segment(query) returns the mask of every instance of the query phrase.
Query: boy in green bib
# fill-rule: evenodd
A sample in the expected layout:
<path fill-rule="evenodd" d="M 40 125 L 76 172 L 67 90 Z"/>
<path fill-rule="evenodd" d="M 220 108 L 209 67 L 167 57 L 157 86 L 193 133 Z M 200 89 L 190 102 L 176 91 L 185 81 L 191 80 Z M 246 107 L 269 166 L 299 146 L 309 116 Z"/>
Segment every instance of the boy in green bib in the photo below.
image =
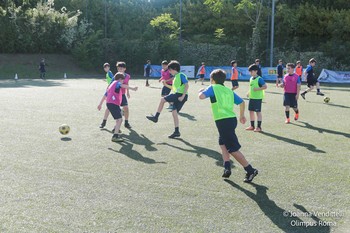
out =
<path fill-rule="evenodd" d="M 168 69 L 170 73 L 174 78 L 172 88 L 172 93 L 164 97 L 162 97 L 158 107 L 158 109 L 155 115 L 146 116 L 147 119 L 155 123 L 157 122 L 161 112 L 166 102 L 173 103 L 172 115 L 174 121 L 175 129 L 174 133 L 169 136 L 169 138 L 173 138 L 180 137 L 179 124 L 179 119 L 178 114 L 181 109 L 188 98 L 188 88 L 189 88 L 187 76 L 184 73 L 180 72 L 180 62 L 173 60 L 168 65 Z"/>
<path fill-rule="evenodd" d="M 219 134 L 219 144 L 222 151 L 222 155 L 224 163 L 224 172 L 222 177 L 227 178 L 231 175 L 231 171 L 230 154 L 244 167 L 246 174 L 244 182 L 250 183 L 258 173 L 258 170 L 253 168 L 245 158 L 243 154 L 239 150 L 241 146 L 235 133 L 235 129 L 237 125 L 237 118 L 235 113 L 233 110 L 235 104 L 240 106 L 240 112 L 239 121 L 243 124 L 247 121 L 244 115 L 245 105 L 244 101 L 229 88 L 224 86 L 224 82 L 226 78 L 226 72 L 220 69 L 216 69 L 210 73 L 210 80 L 211 84 L 208 88 L 199 90 L 199 99 L 210 98 L 213 115 Z"/>
<path fill-rule="evenodd" d="M 258 74 L 259 67 L 257 65 L 253 64 L 248 67 L 248 69 L 251 75 L 250 82 L 250 88 L 247 94 L 249 98 L 249 104 L 248 108 L 250 115 L 250 123 L 251 125 L 245 130 L 254 130 L 254 132 L 261 132 L 262 130 L 261 126 L 262 122 L 262 117 L 261 110 L 262 100 L 264 97 L 264 91 L 267 87 L 266 83 L 265 82 Z M 256 113 L 257 117 L 257 126 L 256 128 L 254 127 L 255 123 L 255 116 L 254 112 Z"/>
<path fill-rule="evenodd" d="M 106 81 L 108 85 L 107 88 L 114 80 L 114 76 L 110 69 L 110 64 L 108 63 L 104 63 L 103 68 L 106 73 Z M 106 108 L 102 123 L 101 124 L 99 127 L 102 128 L 104 128 L 106 124 L 106 122 L 110 112 L 108 108 Z"/>

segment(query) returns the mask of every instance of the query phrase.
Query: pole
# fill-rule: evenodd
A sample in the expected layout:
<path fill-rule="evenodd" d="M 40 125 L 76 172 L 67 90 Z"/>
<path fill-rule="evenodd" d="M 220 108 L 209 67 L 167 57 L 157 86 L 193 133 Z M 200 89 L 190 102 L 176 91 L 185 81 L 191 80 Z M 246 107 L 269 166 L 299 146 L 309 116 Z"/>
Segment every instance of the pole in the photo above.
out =
<path fill-rule="evenodd" d="M 273 57 L 274 53 L 273 55 L 274 45 L 274 25 L 275 9 L 275 0 L 272 0 L 272 8 L 271 25 L 271 36 L 270 53 L 270 67 L 272 67 L 273 63 Z"/>
<path fill-rule="evenodd" d="M 179 40 L 179 61 L 181 65 L 182 55 L 182 0 L 180 0 L 180 25 Z"/>
<path fill-rule="evenodd" d="M 108 37 L 107 36 L 107 0 L 105 0 L 105 9 L 104 14 L 105 18 L 104 20 L 105 22 L 104 21 L 105 25 L 105 34 L 104 38 Z"/>

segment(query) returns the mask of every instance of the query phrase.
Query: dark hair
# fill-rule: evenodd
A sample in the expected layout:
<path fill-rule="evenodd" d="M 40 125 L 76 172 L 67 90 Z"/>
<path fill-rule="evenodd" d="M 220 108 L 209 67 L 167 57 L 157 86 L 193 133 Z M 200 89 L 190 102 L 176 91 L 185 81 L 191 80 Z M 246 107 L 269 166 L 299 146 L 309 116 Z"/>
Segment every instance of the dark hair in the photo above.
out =
<path fill-rule="evenodd" d="M 255 71 L 253 70 L 258 71 L 259 69 L 259 68 L 256 64 L 252 64 L 248 67 L 248 71 Z"/>
<path fill-rule="evenodd" d="M 147 63 L 150 63 L 152 61 L 148 60 L 147 59 Z"/>
<path fill-rule="evenodd" d="M 232 60 L 231 62 L 231 66 L 236 63 L 238 62 L 236 60 Z"/>
<path fill-rule="evenodd" d="M 293 63 L 287 63 L 287 65 L 285 66 L 293 68 L 294 69 L 295 68 L 295 64 Z"/>
<path fill-rule="evenodd" d="M 116 66 L 119 67 L 126 68 L 126 63 L 122 61 L 118 61 L 120 62 L 117 62 Z"/>
<path fill-rule="evenodd" d="M 104 63 L 103 68 L 108 67 L 110 67 L 110 64 L 108 63 Z"/>
<path fill-rule="evenodd" d="M 311 58 L 309 61 L 309 63 L 314 63 L 312 62 L 317 63 L 316 59 L 315 58 Z"/>
<path fill-rule="evenodd" d="M 161 64 L 164 65 L 168 65 L 168 61 L 167 60 L 163 60 Z"/>
<path fill-rule="evenodd" d="M 178 72 L 180 72 L 180 63 L 178 61 L 174 60 L 170 61 L 170 63 L 168 64 L 168 68 L 174 70 Z"/>
<path fill-rule="evenodd" d="M 282 59 L 279 59 L 279 62 L 283 62 Z"/>
<path fill-rule="evenodd" d="M 114 77 L 114 80 L 125 79 L 125 75 L 123 73 L 119 72 L 117 72 Z"/>
<path fill-rule="evenodd" d="M 260 64 L 260 59 L 256 59 L 255 62 L 259 62 Z"/>
<path fill-rule="evenodd" d="M 214 80 L 216 84 L 224 84 L 224 83 L 226 79 L 226 72 L 224 70 L 220 69 L 216 69 L 212 71 L 210 75 L 210 78 Z"/>
<path fill-rule="evenodd" d="M 296 64 L 300 64 L 301 62 L 302 61 L 297 61 Z"/>

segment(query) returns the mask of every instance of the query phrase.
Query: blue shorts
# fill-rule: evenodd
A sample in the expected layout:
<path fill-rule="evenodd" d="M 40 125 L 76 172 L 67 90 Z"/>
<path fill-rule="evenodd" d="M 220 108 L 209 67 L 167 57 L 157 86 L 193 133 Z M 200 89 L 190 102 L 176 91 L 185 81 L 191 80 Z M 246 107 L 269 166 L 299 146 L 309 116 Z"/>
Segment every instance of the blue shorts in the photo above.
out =
<path fill-rule="evenodd" d="M 234 117 L 232 118 L 228 118 L 215 121 L 217 128 L 219 132 L 219 145 L 225 145 L 229 153 L 235 152 L 239 150 L 241 146 L 235 133 L 235 129 L 237 125 L 237 119 L 238 118 Z"/>
<path fill-rule="evenodd" d="M 250 99 L 249 101 L 248 110 L 251 111 L 257 112 L 261 112 L 262 100 L 263 99 Z"/>
<path fill-rule="evenodd" d="M 289 106 L 293 108 L 297 108 L 298 106 L 296 98 L 296 93 L 284 93 L 284 97 L 283 106 Z"/>
<path fill-rule="evenodd" d="M 232 86 L 233 87 L 238 87 L 239 86 L 238 81 L 239 80 L 231 80 Z"/>
<path fill-rule="evenodd" d="M 164 85 L 161 92 L 161 96 L 166 96 L 170 94 L 171 90 L 171 89 L 165 86 Z"/>
<path fill-rule="evenodd" d="M 122 95 L 122 100 L 121 104 L 122 108 L 124 106 L 128 106 L 128 103 L 127 98 L 125 94 Z"/>
<path fill-rule="evenodd" d="M 111 114 L 115 120 L 122 118 L 120 106 L 110 103 L 107 103 L 107 107 Z"/>
<path fill-rule="evenodd" d="M 199 78 L 203 79 L 202 78 L 204 79 L 205 75 L 206 74 L 199 74 Z"/>
<path fill-rule="evenodd" d="M 179 93 L 174 93 L 176 94 L 171 94 L 164 97 L 164 99 L 168 102 L 172 102 L 173 104 L 173 105 L 177 111 L 177 113 L 178 111 L 179 113 L 182 108 L 184 104 L 187 100 L 188 99 L 188 95 L 186 94 L 184 99 L 181 102 L 177 99 L 183 95 Z"/>

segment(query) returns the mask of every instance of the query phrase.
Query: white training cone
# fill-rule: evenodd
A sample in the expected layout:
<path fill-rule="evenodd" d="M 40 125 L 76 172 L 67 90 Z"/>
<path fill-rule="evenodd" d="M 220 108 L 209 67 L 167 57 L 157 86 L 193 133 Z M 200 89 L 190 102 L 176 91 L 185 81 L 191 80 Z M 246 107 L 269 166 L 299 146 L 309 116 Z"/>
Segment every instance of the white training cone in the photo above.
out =
<path fill-rule="evenodd" d="M 68 78 L 67 77 L 66 73 L 64 73 L 64 79 Z"/>
<path fill-rule="evenodd" d="M 18 76 L 16 72 L 14 79 L 17 80 L 18 80 Z"/>

